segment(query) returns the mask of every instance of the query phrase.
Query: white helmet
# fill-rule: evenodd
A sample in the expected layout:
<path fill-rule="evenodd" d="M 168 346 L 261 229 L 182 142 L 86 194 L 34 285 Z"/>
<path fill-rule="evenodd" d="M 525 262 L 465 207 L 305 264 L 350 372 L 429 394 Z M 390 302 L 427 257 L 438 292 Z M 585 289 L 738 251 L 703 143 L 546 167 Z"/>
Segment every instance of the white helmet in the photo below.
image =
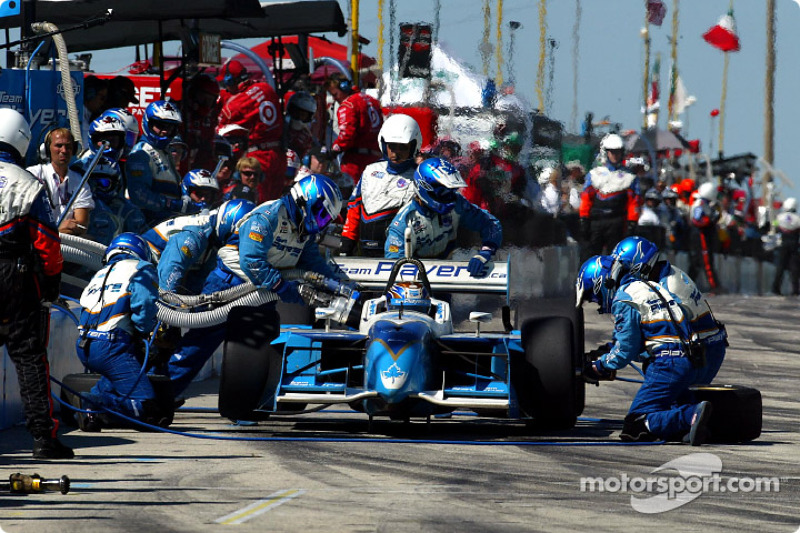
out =
<path fill-rule="evenodd" d="M 789 197 L 784 201 L 782 205 L 783 211 L 788 212 L 796 212 L 797 208 L 797 199 L 793 197 Z"/>
<path fill-rule="evenodd" d="M 386 143 L 391 143 L 412 144 L 411 149 L 411 157 L 422 147 L 422 135 L 418 124 L 413 118 L 408 115 L 398 113 L 390 116 L 385 120 L 380 130 L 378 137 L 379 145 L 384 157 L 387 157 L 386 148 Z"/>
<path fill-rule="evenodd" d="M 4 143 L 18 152 L 19 157 L 25 157 L 32 136 L 30 128 L 22 114 L 15 110 L 8 108 L 2 108 L 0 111 L 0 143 Z"/>
<path fill-rule="evenodd" d="M 710 202 L 716 200 L 717 192 L 717 187 L 715 183 L 709 182 L 705 182 L 698 187 L 697 191 L 697 195 L 702 198 Z"/>
<path fill-rule="evenodd" d="M 606 150 L 619 150 L 624 148 L 623 139 L 619 135 L 611 133 L 607 135 L 602 139 L 601 144 L 601 149 Z"/>
<path fill-rule="evenodd" d="M 538 183 L 543 186 L 549 184 L 550 180 L 553 175 L 557 170 L 551 167 L 549 167 L 542 170 L 538 177 Z"/>

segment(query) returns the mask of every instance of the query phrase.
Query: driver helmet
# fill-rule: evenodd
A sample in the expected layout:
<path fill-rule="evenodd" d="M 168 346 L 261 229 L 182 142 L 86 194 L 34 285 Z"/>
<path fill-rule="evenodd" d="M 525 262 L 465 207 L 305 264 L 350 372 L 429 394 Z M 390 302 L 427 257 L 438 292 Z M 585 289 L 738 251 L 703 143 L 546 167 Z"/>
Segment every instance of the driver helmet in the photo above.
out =
<path fill-rule="evenodd" d="M 454 208 L 458 194 L 458 190 L 467 186 L 460 174 L 450 162 L 441 158 L 429 158 L 422 162 L 415 171 L 414 177 L 417 187 L 417 194 L 422 204 L 434 212 L 441 214 L 447 213 Z"/>
<path fill-rule="evenodd" d="M 126 146 L 127 134 L 127 129 L 125 124 L 121 118 L 115 113 L 110 110 L 107 110 L 91 123 L 89 130 L 90 148 L 92 153 L 96 153 L 99 148 L 98 143 L 105 141 L 109 142 L 108 148 L 104 150 L 103 155 L 105 157 L 117 161 L 121 155 L 123 150 Z"/>
<path fill-rule="evenodd" d="M 191 196 L 191 192 L 202 199 L 200 201 L 192 199 L 192 203 L 200 209 L 204 209 L 208 208 L 215 203 L 219 194 L 219 185 L 217 181 L 208 170 L 202 169 L 195 169 L 189 171 L 183 179 L 181 184 L 183 196 Z"/>
<path fill-rule="evenodd" d="M 427 313 L 431 305 L 431 300 L 429 292 L 421 282 L 417 281 L 401 281 L 393 284 L 386 294 L 387 304 L 387 309 L 392 310 L 416 311 L 420 312 Z"/>
<path fill-rule="evenodd" d="M 784 212 L 797 212 L 797 200 L 793 197 L 788 197 L 782 204 L 782 208 Z"/>
<path fill-rule="evenodd" d="M 659 258 L 659 249 L 653 242 L 638 236 L 631 236 L 625 238 L 618 243 L 611 254 L 613 263 L 611 269 L 611 279 L 618 285 L 623 275 L 629 274 L 637 279 L 646 279 Z"/>
<path fill-rule="evenodd" d="M 152 145 L 157 148 L 162 150 L 166 148 L 174 136 L 178 134 L 179 129 L 183 122 L 181 114 L 176 105 L 171 100 L 159 100 L 148 105 L 142 118 L 142 136 Z M 151 129 L 154 125 L 167 132 L 164 134 L 157 134 Z"/>
<path fill-rule="evenodd" d="M 296 182 L 292 187 L 288 195 L 300 213 L 299 227 L 301 234 L 315 235 L 324 231 L 330 223 L 338 217 L 342 207 L 343 201 L 340 189 L 332 179 L 322 174 L 311 174 Z"/>
<path fill-rule="evenodd" d="M 580 306 L 585 302 L 596 302 L 599 306 L 599 313 L 611 313 L 611 306 L 616 290 L 615 283 L 611 277 L 612 257 L 596 255 L 587 260 L 581 267 L 576 282 L 576 306 Z"/>
<path fill-rule="evenodd" d="M 125 232 L 114 237 L 108 246 L 103 260 L 104 264 L 108 264 L 113 259 L 117 260 L 126 259 L 137 259 L 143 261 L 150 262 L 152 258 L 150 248 L 146 241 L 140 236 L 131 232 Z"/>

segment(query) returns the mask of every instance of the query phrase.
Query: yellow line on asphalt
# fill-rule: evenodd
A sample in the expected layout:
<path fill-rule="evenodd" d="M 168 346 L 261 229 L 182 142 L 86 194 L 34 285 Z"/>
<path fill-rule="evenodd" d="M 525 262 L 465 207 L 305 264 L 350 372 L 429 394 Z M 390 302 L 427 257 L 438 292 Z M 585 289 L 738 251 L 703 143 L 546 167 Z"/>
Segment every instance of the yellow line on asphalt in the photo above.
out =
<path fill-rule="evenodd" d="M 289 490 L 279 491 L 272 494 L 265 499 L 257 501 L 239 510 L 215 520 L 216 523 L 227 525 L 240 524 L 266 512 L 306 492 L 301 489 L 287 489 Z"/>

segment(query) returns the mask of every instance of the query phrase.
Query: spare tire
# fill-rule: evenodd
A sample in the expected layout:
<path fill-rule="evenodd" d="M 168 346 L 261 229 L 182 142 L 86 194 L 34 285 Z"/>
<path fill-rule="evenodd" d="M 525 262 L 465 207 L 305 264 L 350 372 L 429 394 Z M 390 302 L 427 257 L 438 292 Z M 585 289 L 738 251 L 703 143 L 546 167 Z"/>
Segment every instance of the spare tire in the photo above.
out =
<path fill-rule="evenodd" d="M 708 401 L 712 404 L 713 409 L 709 424 L 710 436 L 707 442 L 716 443 L 734 443 L 750 441 L 759 437 L 762 429 L 762 400 L 760 391 L 753 388 L 736 385 L 696 385 L 689 388 L 694 393 L 696 401 Z"/>

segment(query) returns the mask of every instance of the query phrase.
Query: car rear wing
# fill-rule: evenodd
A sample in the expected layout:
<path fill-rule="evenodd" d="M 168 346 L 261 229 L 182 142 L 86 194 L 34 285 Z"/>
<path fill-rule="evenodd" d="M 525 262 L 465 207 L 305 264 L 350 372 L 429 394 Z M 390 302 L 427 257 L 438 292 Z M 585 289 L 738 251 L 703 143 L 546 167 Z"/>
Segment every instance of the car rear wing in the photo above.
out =
<path fill-rule="evenodd" d="M 433 291 L 457 292 L 461 293 L 502 294 L 508 297 L 510 281 L 509 276 L 509 262 L 491 261 L 485 264 L 482 277 L 472 278 L 467 271 L 468 262 L 436 259 L 422 259 Z M 335 262 L 351 279 L 367 289 L 378 290 L 384 289 L 396 260 L 390 259 L 353 257 L 334 257 Z M 413 264 L 407 264 L 400 269 L 400 277 L 407 279 L 414 279 L 417 269 Z"/>

